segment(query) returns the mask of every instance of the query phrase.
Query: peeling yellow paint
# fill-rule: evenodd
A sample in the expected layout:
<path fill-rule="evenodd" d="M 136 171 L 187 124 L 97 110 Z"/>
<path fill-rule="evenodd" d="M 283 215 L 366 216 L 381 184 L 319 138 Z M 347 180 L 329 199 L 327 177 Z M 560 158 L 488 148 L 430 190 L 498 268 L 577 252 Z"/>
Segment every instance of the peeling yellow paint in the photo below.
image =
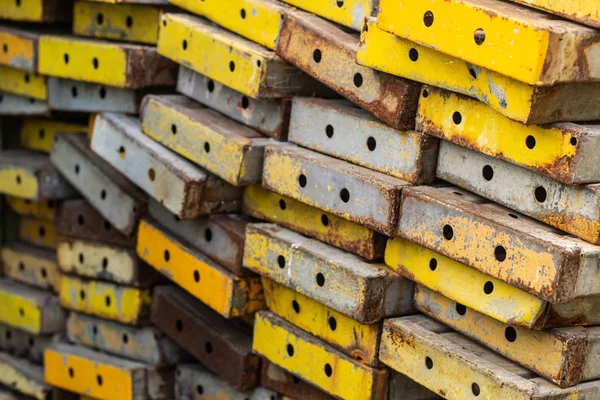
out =
<path fill-rule="evenodd" d="M 17 248 L 11 247 L 4 247 L 0 250 L 3 268 L 3 271 L 6 276 L 33 286 L 58 292 L 59 287 L 60 273 L 56 262 L 25 251 L 21 251 Z"/>
<path fill-rule="evenodd" d="M 24 241 L 40 246 L 46 247 L 51 249 L 55 249 L 57 244 L 57 236 L 55 223 L 50 221 L 21 217 L 19 225 L 19 238 Z"/>
<path fill-rule="evenodd" d="M 5 196 L 6 200 L 13 211 L 22 216 L 30 216 L 39 219 L 53 221 L 56 217 L 56 202 L 52 200 L 33 201 L 11 196 Z"/>
<path fill-rule="evenodd" d="M 312 0 L 282 0 L 287 3 L 315 14 L 344 26 L 352 28 L 356 30 L 360 30 L 365 17 L 375 14 L 378 6 L 379 0 L 345 0 L 341 1 L 337 0 L 316 1 Z"/>
<path fill-rule="evenodd" d="M 4 31 L 0 30 L 0 42 L 2 45 L 2 51 L 0 51 L 0 64 L 10 66 L 14 68 L 26 70 L 34 73 L 38 66 L 35 63 L 35 59 L 37 55 L 37 44 L 36 40 L 22 36 L 8 30 Z M 2 0 L 6 2 L 11 0 Z M 14 4 L 13 0 L 10 4 Z"/>

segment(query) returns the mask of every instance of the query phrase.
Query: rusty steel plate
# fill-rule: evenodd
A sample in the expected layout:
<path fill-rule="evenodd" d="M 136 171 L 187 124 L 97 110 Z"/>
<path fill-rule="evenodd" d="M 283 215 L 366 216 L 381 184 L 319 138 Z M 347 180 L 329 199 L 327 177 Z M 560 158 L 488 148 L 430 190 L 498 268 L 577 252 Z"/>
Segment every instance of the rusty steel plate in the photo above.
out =
<path fill-rule="evenodd" d="M 415 292 L 415 306 L 423 313 L 438 320 L 487 347 L 562 387 L 574 386 L 583 381 L 600 379 L 600 370 L 596 361 L 600 355 L 600 327 L 573 327 L 536 331 L 503 323 L 467 307 L 421 285 L 417 285 Z"/>
<path fill-rule="evenodd" d="M 379 121 L 367 112 L 343 100 L 330 100 L 314 98 L 293 98 L 289 132 L 289 141 L 304 147 L 338 158 L 414 183 L 429 183 L 435 179 L 435 167 L 437 162 L 438 140 L 416 131 L 398 131 Z"/>
<path fill-rule="evenodd" d="M 119 231 L 106 219 L 89 203 L 86 200 L 80 199 L 69 200 L 63 201 L 57 213 L 56 222 L 56 231 L 59 236 L 65 236 L 84 240 L 100 242 L 131 248 L 135 247 L 137 239 L 133 236 L 125 236 Z"/>
<path fill-rule="evenodd" d="M 259 185 L 249 185 L 244 191 L 242 209 L 244 213 L 253 217 L 275 223 L 349 252 L 359 255 L 368 260 L 374 260 L 383 256 L 386 238 L 385 236 L 359 224 L 318 209 L 268 190 Z"/>
<path fill-rule="evenodd" d="M 135 185 L 90 149 L 88 140 L 85 136 L 77 134 L 60 134 L 56 137 L 50 157 L 53 164 L 59 171 L 87 200 L 115 229 L 133 239 L 139 219 L 147 210 L 147 198 Z M 107 197 L 117 199 L 118 201 L 106 201 Z"/>
<path fill-rule="evenodd" d="M 234 388 L 242 391 L 254 388 L 258 384 L 260 373 L 260 358 L 252 352 L 252 337 L 241 329 L 234 321 L 227 320 L 179 288 L 172 286 L 163 286 L 155 288 L 151 316 L 152 322 L 176 343 L 196 357 L 206 367 Z"/>
<path fill-rule="evenodd" d="M 279 144 L 266 146 L 262 183 L 264 187 L 275 192 L 357 223 L 371 229 L 389 236 L 393 235 L 398 219 L 398 210 L 402 189 L 410 185 L 405 181 L 309 150 L 290 144 Z"/>
<path fill-rule="evenodd" d="M 285 141 L 287 137 L 291 103 L 289 99 L 254 99 L 181 65 L 179 71 L 177 86 L 178 92 L 232 119 L 275 139 Z"/>
<path fill-rule="evenodd" d="M 56 260 L 56 252 L 54 251 L 20 242 L 10 242 L 0 248 L 0 256 L 2 263 L 2 271 L 5 277 L 9 277 L 15 280 L 41 289 L 50 290 L 57 294 L 59 287 L 60 272 Z"/>
<path fill-rule="evenodd" d="M 68 318 L 66 328 L 66 335 L 71 342 L 96 349 L 107 353 L 141 362 L 156 367 L 166 367 L 189 359 L 187 352 L 177 345 L 161 331 L 154 327 L 134 327 L 74 312 L 71 312 Z"/>
<path fill-rule="evenodd" d="M 600 244 L 600 186 L 596 184 L 577 186 L 569 186 L 513 164 L 459 146 L 449 142 L 441 142 L 437 170 L 437 177 L 503 205 L 595 244 Z"/>
<path fill-rule="evenodd" d="M 600 160 L 598 155 L 600 148 L 600 126 L 592 124 L 561 123 L 541 126 L 537 125 L 527 126 L 511 120 L 475 99 L 431 87 L 423 87 L 417 115 L 416 130 L 503 160 L 534 171 L 544 176 L 569 185 L 600 182 L 600 174 L 595 167 Z"/>
<path fill-rule="evenodd" d="M 140 113 L 141 127 L 146 135 L 178 154 L 235 186 L 241 186 L 253 183 L 260 183 L 262 174 L 263 156 L 265 145 L 274 142 L 255 131 L 193 101 L 184 96 L 176 95 L 149 95 L 144 98 Z"/>
<path fill-rule="evenodd" d="M 260 223 L 247 225 L 244 253 L 244 266 L 255 272 L 295 291 L 350 318 L 365 324 L 374 323 L 391 316 L 412 313 L 413 283 L 391 271 L 383 264 L 369 263 L 358 257 L 273 224 Z"/>
<path fill-rule="evenodd" d="M 333 24 L 313 15 L 298 10 L 285 13 L 276 52 L 281 57 L 297 67 L 394 128 L 401 130 L 414 128 L 414 123 L 420 84 L 358 65 L 355 61 L 359 44 L 358 38 L 341 30 Z"/>
<path fill-rule="evenodd" d="M 245 234 L 245 228 L 248 223 L 248 218 L 238 214 L 220 214 L 189 220 L 180 220 L 158 202 L 151 200 L 149 204 L 149 213 L 152 218 L 167 230 L 200 251 L 226 269 L 239 276 L 251 274 L 247 269 L 243 268 L 242 263 Z"/>
<path fill-rule="evenodd" d="M 454 186 L 434 188 L 422 186 L 406 189 L 403 193 L 398 231 L 398 235 L 426 247 L 535 295 L 551 303 L 566 302 L 575 298 L 600 294 L 600 281 L 597 276 L 597 265 L 600 254 L 599 248 L 582 240 L 569 236 L 553 228 Z"/>
<path fill-rule="evenodd" d="M 379 3 L 380 0 L 346 0 L 326 1 L 316 2 L 312 0 L 282 0 L 287 3 L 310 12 L 341 25 L 352 29 L 356 31 L 360 31 L 363 25 L 365 17 L 373 16 L 377 15 Z"/>
<path fill-rule="evenodd" d="M 144 134 L 141 129 L 139 120 L 123 114 L 106 113 L 98 115 L 95 119 L 91 144 L 92 150 L 147 193 L 181 218 L 186 219 L 194 218 L 202 214 L 237 211 L 239 199 L 243 190 L 230 185 L 167 149 Z"/>
<path fill-rule="evenodd" d="M 342 399 L 367 399 L 372 400 L 384 398 L 386 392 L 388 388 L 388 372 L 385 368 L 379 369 L 370 367 L 358 362 L 318 339 L 271 313 L 266 311 L 261 311 L 257 314 L 254 329 L 253 350 L 271 362 L 285 369 L 324 391 Z"/>

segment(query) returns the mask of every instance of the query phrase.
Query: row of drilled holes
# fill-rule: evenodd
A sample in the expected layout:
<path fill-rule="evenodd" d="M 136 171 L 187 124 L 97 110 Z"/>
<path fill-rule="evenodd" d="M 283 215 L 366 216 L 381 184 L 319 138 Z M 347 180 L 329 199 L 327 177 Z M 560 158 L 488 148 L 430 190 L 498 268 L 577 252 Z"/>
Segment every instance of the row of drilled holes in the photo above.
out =
<path fill-rule="evenodd" d="M 321 224 L 326 227 L 329 225 L 329 219 L 327 215 L 325 214 L 321 214 Z M 285 211 L 287 208 L 287 204 L 284 199 L 280 199 L 279 202 L 279 206 L 282 211 Z"/>
<path fill-rule="evenodd" d="M 94 69 L 98 69 L 99 67 L 99 61 L 97 57 L 94 57 L 92 60 L 92 65 Z M 68 53 L 64 53 L 63 57 L 63 61 L 65 65 L 68 65 L 70 61 L 70 57 Z"/>
<path fill-rule="evenodd" d="M 213 233 L 211 229 L 212 228 L 206 228 L 204 232 L 204 237 L 207 242 L 211 242 L 213 237 Z M 180 222 L 181 220 L 181 218 L 176 215 L 173 216 L 176 222 Z"/>
<path fill-rule="evenodd" d="M 319 272 L 315 276 L 316 281 L 318 285 L 318 286 L 323 287 L 325 284 L 325 278 L 323 274 Z M 282 269 L 284 269 L 286 265 L 286 258 L 282 255 L 278 255 L 277 260 L 278 266 Z"/>
<path fill-rule="evenodd" d="M 360 88 L 363 84 L 363 77 L 361 73 L 355 73 L 353 77 L 353 82 L 355 86 L 355 87 Z M 313 52 L 313 61 L 318 64 L 321 62 L 323 55 L 321 50 L 316 48 Z"/>
<path fill-rule="evenodd" d="M 103 384 L 103 380 L 102 375 L 98 374 L 97 373 L 96 380 L 98 386 L 102 386 Z M 71 367 L 68 368 L 68 373 L 71 378 L 73 378 L 75 377 L 75 373 L 73 368 Z"/>
<path fill-rule="evenodd" d="M 476 383 L 472 383 L 471 388 L 471 390 L 474 396 L 479 396 L 481 392 L 481 390 L 478 384 Z M 425 365 L 428 370 L 429 370 L 433 369 L 434 365 L 433 361 L 429 356 L 425 356 Z"/>
<path fill-rule="evenodd" d="M 177 135 L 178 131 L 177 125 L 176 124 L 172 124 L 171 127 L 171 134 L 173 135 Z M 210 153 L 210 143 L 208 142 L 204 142 L 204 146 L 203 146 L 206 153 Z"/>
<path fill-rule="evenodd" d="M 25 272 L 26 267 L 24 262 L 23 261 L 19 261 L 18 266 L 19 271 L 23 273 Z M 45 267 L 43 267 L 40 269 L 40 273 L 43 279 L 46 279 L 47 277 L 47 271 Z"/>
<path fill-rule="evenodd" d="M 494 251 L 494 255 L 497 261 L 501 262 L 505 261 L 507 255 L 506 250 L 503 246 L 499 245 L 495 247 Z M 454 233 L 453 228 L 451 225 L 447 224 L 443 226 L 442 230 L 442 234 L 445 239 L 449 241 L 453 239 L 454 237 Z"/>
<path fill-rule="evenodd" d="M 102 268 L 105 272 L 107 270 L 108 266 L 108 259 L 107 257 L 103 257 L 102 260 Z M 85 263 L 85 259 L 84 254 L 80 252 L 78 256 L 79 262 L 79 263 L 83 265 Z"/>
<path fill-rule="evenodd" d="M 250 105 L 250 101 L 248 97 L 244 95 L 241 99 L 241 105 L 244 110 L 248 109 Z M 207 89 L 209 93 L 213 93 L 215 89 L 215 84 L 213 80 L 208 80 L 207 85 Z"/>
<path fill-rule="evenodd" d="M 486 281 L 483 287 L 483 292 L 488 295 L 490 295 L 494 290 L 494 286 L 493 282 L 489 281 Z M 433 272 L 437 270 L 438 266 L 438 262 L 436 258 L 435 257 L 430 259 L 429 264 L 429 269 Z"/>
<path fill-rule="evenodd" d="M 230 72 L 234 72 L 236 67 L 236 65 L 234 61 L 233 60 L 229 62 L 229 68 Z M 185 51 L 187 51 L 188 47 L 188 43 L 186 39 L 182 40 L 182 49 Z M 256 60 L 256 65 L 259 69 L 260 68 L 262 64 L 261 60 Z"/>
<path fill-rule="evenodd" d="M 369 136 L 366 142 L 367 148 L 371 152 L 375 150 L 377 145 L 377 142 L 375 138 L 371 136 Z M 333 137 L 334 133 L 334 128 L 332 125 L 328 124 L 325 128 L 325 133 L 326 137 L 330 139 Z"/>
<path fill-rule="evenodd" d="M 85 219 L 84 215 L 80 214 L 77 217 L 77 221 L 78 225 L 83 226 L 85 225 Z M 110 223 L 106 220 L 104 220 L 103 224 L 104 228 L 106 231 L 110 231 L 112 227 Z"/>
<path fill-rule="evenodd" d="M 194 270 L 193 273 L 193 278 L 196 283 L 199 283 L 201 278 L 200 274 L 198 270 Z M 163 257 L 166 263 L 170 261 L 170 254 L 169 250 L 164 250 Z M 212 240 L 212 232 L 210 232 L 210 237 Z M 205 237 L 209 237 L 206 235 L 207 233 L 206 231 L 205 233 Z"/>
<path fill-rule="evenodd" d="M 106 190 L 104 189 L 102 189 L 100 193 L 100 196 L 101 200 L 105 200 L 107 196 Z M 79 164 L 75 164 L 74 169 L 75 174 L 78 175 L 79 175 L 80 171 L 80 167 Z M 135 213 L 135 209 L 134 207 L 134 211 Z"/>
<path fill-rule="evenodd" d="M 106 295 L 105 298 L 105 303 L 106 307 L 110 307 L 112 303 L 112 301 L 110 295 Z M 86 293 L 84 289 L 80 289 L 79 296 L 80 300 L 83 301 L 84 301 L 86 297 Z"/>
<path fill-rule="evenodd" d="M 101 99 L 105 99 L 107 94 L 106 90 L 104 87 L 100 87 L 98 92 L 99 96 Z M 71 89 L 71 95 L 73 98 L 77 98 L 78 96 L 78 90 L 76 86 L 72 86 Z"/>
<path fill-rule="evenodd" d="M 546 201 L 547 197 L 547 193 L 546 189 L 542 186 L 537 186 L 534 191 L 534 196 L 537 202 L 542 203 Z M 492 181 L 494 174 L 494 169 L 489 165 L 485 165 L 482 169 L 482 174 L 483 178 L 487 181 Z"/>
<path fill-rule="evenodd" d="M 481 45 L 484 43 L 486 36 L 485 31 L 481 28 L 479 28 L 475 30 L 474 35 L 474 41 L 477 45 Z M 434 20 L 434 16 L 433 12 L 429 11 L 426 11 L 423 18 L 423 22 L 426 27 L 431 27 L 433 24 Z"/>
<path fill-rule="evenodd" d="M 512 343 L 516 341 L 517 337 L 517 332 L 515 328 L 511 326 L 507 326 L 505 329 L 505 338 L 508 342 Z M 456 312 L 461 316 L 465 315 L 467 311 L 467 307 L 459 303 L 456 303 L 455 308 Z"/>
<path fill-rule="evenodd" d="M 333 369 L 329 363 L 324 364 L 324 372 L 327 377 L 331 377 L 333 373 Z M 292 344 L 288 343 L 286 347 L 286 351 L 289 357 L 293 357 L 295 352 L 294 348 Z"/>
<path fill-rule="evenodd" d="M 333 318 L 332 316 L 328 318 L 328 325 L 331 331 L 335 331 L 337 327 L 337 321 L 334 316 Z M 292 303 L 292 308 L 296 314 L 299 314 L 301 310 L 299 303 L 295 300 L 293 300 Z"/>
<path fill-rule="evenodd" d="M 339 193 L 340 198 L 344 203 L 348 203 L 350 199 L 350 193 L 346 188 L 342 188 Z M 307 183 L 307 178 L 305 174 L 300 174 L 298 177 L 298 182 L 300 187 L 302 188 L 306 187 Z"/>
<path fill-rule="evenodd" d="M 121 337 L 124 344 L 128 344 L 129 340 L 129 337 L 127 333 L 123 333 Z M 96 324 L 92 325 L 92 332 L 94 336 L 95 337 L 96 337 L 98 333 L 98 329 L 96 325 L 94 325 Z"/>
<path fill-rule="evenodd" d="M 8 328 L 5 332 L 5 337 L 7 341 L 11 341 L 13 336 L 12 333 L 13 332 L 9 329 Z M 28 339 L 28 345 L 29 347 L 33 347 L 35 345 L 35 341 L 32 337 Z"/>
<path fill-rule="evenodd" d="M 98 13 L 96 17 L 97 24 L 99 25 L 103 25 L 104 21 L 104 17 L 102 13 Z M 126 26 L 129 28 L 131 28 L 133 24 L 133 20 L 131 16 L 127 16 L 126 19 Z"/>

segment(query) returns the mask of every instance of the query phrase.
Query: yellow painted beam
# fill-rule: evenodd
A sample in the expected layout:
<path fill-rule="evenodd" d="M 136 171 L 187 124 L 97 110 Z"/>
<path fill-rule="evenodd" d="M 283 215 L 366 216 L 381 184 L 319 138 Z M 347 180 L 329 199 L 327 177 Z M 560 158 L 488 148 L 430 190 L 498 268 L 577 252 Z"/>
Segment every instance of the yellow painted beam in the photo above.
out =
<path fill-rule="evenodd" d="M 401 37 L 532 85 L 552 85 L 562 82 L 591 81 L 600 79 L 600 63 L 596 55 L 600 40 L 600 33 L 590 28 L 557 19 L 547 14 L 523 7 L 489 0 L 451 0 L 404 1 L 400 4 L 395 0 L 381 0 L 377 23 L 380 28 Z"/>
<path fill-rule="evenodd" d="M 57 241 L 56 227 L 55 222 L 51 221 L 21 217 L 19 224 L 19 238 L 24 241 L 36 245 L 51 249 L 56 249 Z"/>
<path fill-rule="evenodd" d="M 1 46 L 0 57 L 0 64 L 32 73 L 38 72 L 38 44 L 39 34 L 32 31 L 5 26 L 0 28 L 0 42 Z M 11 1 L 9 0 L 1 0 L 4 1 Z M 11 2 L 13 5 L 15 2 Z"/>
<path fill-rule="evenodd" d="M 162 8 L 153 5 L 139 4 L 113 4 L 96 1 L 75 1 L 73 16 L 73 33 L 79 35 L 100 38 L 131 42 L 135 42 L 156 45 L 158 38 L 160 19 L 163 13 Z"/>
<path fill-rule="evenodd" d="M 373 400 L 383 398 L 388 387 L 388 372 L 384 369 L 374 369 L 356 361 L 271 313 L 262 311 L 257 314 L 254 329 L 253 349 L 273 363 L 329 393 L 341 399 L 368 399 Z"/>
<path fill-rule="evenodd" d="M 68 0 L 30 0 L 26 1 L 0 0 L 0 19 L 16 21 L 41 23 L 66 22 L 70 20 L 71 16 L 71 9 L 72 3 Z"/>
<path fill-rule="evenodd" d="M 46 100 L 48 96 L 46 77 L 25 71 L 5 66 L 0 65 L 0 90 L 2 91 L 40 100 Z"/>
<path fill-rule="evenodd" d="M 574 21 L 586 25 L 597 28 L 600 28 L 600 8 L 595 0 L 575 0 L 563 2 L 556 2 L 552 0 L 511 0 L 511 1 L 536 8 Z"/>
<path fill-rule="evenodd" d="M 335 347 L 359 362 L 374 367 L 378 367 L 378 352 L 381 329 L 381 324 L 362 324 L 295 291 L 277 283 L 263 276 L 262 281 L 267 306 L 270 311 L 296 326 Z"/>
<path fill-rule="evenodd" d="M 82 124 L 59 121 L 60 120 L 45 119 L 27 118 L 22 123 L 20 131 L 20 140 L 23 147 L 42 152 L 50 153 L 56 133 L 60 132 L 87 133 L 87 126 Z"/>
<path fill-rule="evenodd" d="M 347 27 L 360 31 L 362 28 L 365 17 L 377 15 L 379 0 L 326 0 L 322 1 L 306 0 L 282 0 L 291 5 L 295 6 Z"/>
<path fill-rule="evenodd" d="M 460 59 L 398 37 L 384 31 L 378 27 L 374 18 L 369 18 L 363 30 L 357 54 L 357 63 L 392 74 L 435 86 L 473 97 L 513 120 L 529 124 L 538 124 L 562 121 L 586 121 L 598 119 L 600 113 L 587 105 L 595 100 L 600 90 L 600 84 L 591 82 L 583 83 L 569 83 L 548 87 L 532 86 L 488 69 L 477 66 Z"/>
<path fill-rule="evenodd" d="M 53 221 L 56 217 L 57 207 L 54 200 L 33 201 L 12 196 L 5 196 L 8 204 L 13 211 L 21 216 L 31 217 L 44 220 Z"/>
<path fill-rule="evenodd" d="M 173 235 L 163 230 L 156 224 L 144 219 L 140 224 L 138 231 L 137 254 L 147 263 L 217 312 L 227 318 L 240 317 L 264 308 L 264 297 L 259 277 L 239 277 L 224 269 L 197 251 L 193 250 L 177 240 Z"/>
<path fill-rule="evenodd" d="M 51 290 L 57 294 L 59 288 L 60 274 L 56 261 L 56 254 L 52 251 L 16 242 L 12 242 L 4 246 L 0 250 L 0 255 L 2 262 L 2 271 L 6 276 L 29 285 L 37 287 L 41 289 Z"/>
<path fill-rule="evenodd" d="M 43 366 L 38 365 L 22 358 L 15 357 L 4 352 L 0 352 L 0 384 L 11 389 L 20 394 L 14 400 L 23 398 L 22 394 L 28 396 L 27 399 L 48 400 L 51 396 L 51 388 L 44 380 L 44 370 Z M 0 391 L 0 400 L 3 394 Z"/>
<path fill-rule="evenodd" d="M 275 223 L 319 240 L 352 253 L 357 254 L 369 260 L 380 258 L 383 254 L 385 243 L 384 236 L 364 226 L 289 198 L 268 190 L 259 185 L 249 185 L 244 191 L 242 208 L 245 214 Z"/>
<path fill-rule="evenodd" d="M 60 302 L 63 307 L 72 310 L 131 325 L 137 325 L 147 322 L 149 318 L 149 309 L 151 301 L 151 294 L 149 290 L 130 287 L 123 287 L 113 283 L 89 280 L 85 280 L 72 276 L 62 275 L 60 285 Z"/>

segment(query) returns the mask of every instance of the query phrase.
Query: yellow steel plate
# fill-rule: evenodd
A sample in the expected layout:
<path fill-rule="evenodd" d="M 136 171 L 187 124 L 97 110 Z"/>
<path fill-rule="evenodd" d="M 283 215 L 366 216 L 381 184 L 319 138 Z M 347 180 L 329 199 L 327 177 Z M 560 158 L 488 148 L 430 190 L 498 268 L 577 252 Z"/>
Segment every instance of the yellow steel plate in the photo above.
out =
<path fill-rule="evenodd" d="M 261 311 L 256 316 L 254 328 L 253 347 L 254 351 L 264 356 L 270 361 L 297 376 L 333 395 L 342 399 L 378 399 L 383 397 L 387 389 L 388 377 L 385 369 L 374 369 L 353 360 L 281 319 L 268 312 Z"/>
<path fill-rule="evenodd" d="M 38 47 L 37 38 L 35 34 L 29 34 L 25 31 L 7 28 L 0 28 L 0 64 L 10 66 L 22 70 L 30 72 L 37 72 Z"/>
<path fill-rule="evenodd" d="M 285 6 L 276 0 L 204 0 L 200 1 L 194 0 L 173 0 L 169 2 L 195 14 L 203 16 L 219 25 L 267 48 L 275 50 Z"/>
<path fill-rule="evenodd" d="M 20 134 L 21 144 L 23 147 L 38 151 L 49 153 L 52 147 L 56 133 L 60 132 L 81 133 L 87 133 L 87 126 L 83 124 L 70 123 L 47 119 L 25 119 L 21 127 Z"/>
<path fill-rule="evenodd" d="M 162 9 L 153 5 L 135 4 L 112 4 L 94 1 L 76 1 L 74 6 L 73 25 L 73 33 L 78 35 L 140 43 L 151 44 L 157 44 L 160 20 L 162 13 Z"/>
<path fill-rule="evenodd" d="M 555 98 L 558 92 L 560 101 L 565 101 L 565 96 L 574 96 L 578 93 L 586 93 L 587 97 L 596 97 L 592 94 L 597 91 L 596 85 L 591 84 L 579 86 L 563 85 L 553 88 L 550 93 L 543 91 L 539 87 L 535 87 L 490 70 L 476 66 L 459 59 L 395 36 L 378 28 L 374 19 L 369 19 L 361 36 L 361 41 L 357 55 L 357 63 L 392 74 L 446 89 L 476 98 L 511 119 L 525 123 L 532 122 L 553 122 L 563 118 L 558 111 L 565 111 L 565 106 L 561 104 L 546 104 L 546 99 Z M 569 115 L 579 113 L 567 107 Z"/>
<path fill-rule="evenodd" d="M 360 31 L 363 25 L 364 18 L 368 16 L 376 15 L 379 0 L 322 0 L 318 1 L 312 0 L 282 0 L 289 4 L 300 8 L 327 19 L 335 22 L 343 26 L 349 27 L 355 30 Z"/>
<path fill-rule="evenodd" d="M 227 318 L 238 317 L 264 308 L 264 297 L 259 277 L 244 278 L 238 277 L 179 242 L 169 234 L 159 229 L 159 227 L 146 220 L 142 220 L 138 228 L 137 253 L 143 260 L 214 310 Z"/>
<path fill-rule="evenodd" d="M 362 256 L 368 259 L 374 259 L 379 257 L 383 254 L 384 242 L 384 236 L 361 225 L 333 215 L 270 191 L 258 185 L 250 185 L 244 189 L 243 202 L 243 208 L 245 213 L 260 219 L 268 220 L 332 245 Z"/>
<path fill-rule="evenodd" d="M 42 36 L 39 41 L 39 72 L 43 74 L 76 80 L 105 84 L 110 86 L 127 87 L 128 69 L 128 53 L 117 44 L 106 42 L 57 36 Z"/>
<path fill-rule="evenodd" d="M 42 310 L 37 300 L 24 295 L 20 295 L 15 292 L 0 290 L 0 304 L 2 304 L 2 311 L 0 314 L 0 322 L 25 331 L 33 333 L 39 333 L 42 328 Z"/>
<path fill-rule="evenodd" d="M 53 252 L 43 252 L 39 249 L 28 246 L 17 244 L 10 244 L 1 248 L 0 252 L 3 267 L 2 270 L 6 276 L 18 281 L 43 289 L 48 289 L 58 293 L 59 286 L 60 274 Z"/>
<path fill-rule="evenodd" d="M 80 279 L 72 276 L 62 275 L 60 285 L 60 302 L 63 307 L 72 310 L 127 324 L 138 324 L 148 317 L 148 308 L 151 302 L 151 295 L 149 290 L 130 287 L 124 287 L 111 283 L 106 282 Z"/>
<path fill-rule="evenodd" d="M 378 351 L 381 328 L 381 324 L 374 324 L 370 325 L 362 324 L 299 293 L 275 282 L 263 276 L 262 281 L 266 302 L 269 310 L 305 331 L 340 349 L 359 362 L 376 367 L 378 363 Z"/>
<path fill-rule="evenodd" d="M 591 26 L 596 28 L 600 28 L 600 9 L 597 0 L 573 0 L 565 1 L 545 0 L 511 0 L 511 1 L 543 10 L 583 24 Z"/>
<path fill-rule="evenodd" d="M 524 291 L 426 248 L 396 236 L 388 241 L 385 253 L 385 262 L 390 268 L 415 281 L 454 300 L 500 321 L 532 328 L 543 314 L 547 306 L 546 302 Z"/>
<path fill-rule="evenodd" d="M 8 204 L 14 212 L 22 216 L 29 216 L 38 219 L 53 221 L 56 216 L 56 202 L 52 200 L 33 201 L 12 196 L 5 196 Z"/>
<path fill-rule="evenodd" d="M 0 66 L 0 91 L 2 91 L 41 100 L 47 100 L 47 90 L 46 77 L 36 74 L 5 66 Z"/>
<path fill-rule="evenodd" d="M 600 76 L 600 65 L 598 60 L 600 33 L 586 27 L 557 19 L 534 10 L 491 0 L 444 0 L 404 1 L 399 4 L 397 0 L 381 0 L 377 24 L 381 29 L 417 43 L 532 85 L 552 85 L 562 82 L 597 80 Z"/>
<path fill-rule="evenodd" d="M 0 19 L 5 19 L 19 21 L 42 22 L 44 18 L 44 6 L 45 0 L 29 0 L 25 1 L 7 0 L 0 0 Z"/>
<path fill-rule="evenodd" d="M 46 247 L 52 249 L 56 249 L 57 240 L 56 227 L 53 221 L 41 220 L 21 217 L 19 225 L 19 238 L 24 241 L 40 246 Z"/>
<path fill-rule="evenodd" d="M 431 87 L 424 87 L 420 98 L 417 119 L 417 130 L 424 132 L 503 160 L 532 169 L 544 175 L 563 182 L 572 175 L 578 148 L 576 146 L 578 138 L 568 126 L 543 126 L 533 125 L 527 126 L 509 119 L 482 103 L 474 99 Z"/>
<path fill-rule="evenodd" d="M 134 400 L 139 398 L 139 393 L 136 397 L 132 390 L 135 384 L 143 384 L 145 380 L 143 366 L 139 365 L 140 371 L 132 371 L 112 364 L 99 362 L 98 360 L 85 357 L 86 353 L 79 355 L 53 348 L 49 348 L 44 351 L 45 381 L 51 385 L 65 389 L 75 393 L 85 393 L 93 398 L 104 399 Z M 68 346 L 76 349 L 76 346 Z M 135 382 L 135 378 L 141 381 Z"/>
<path fill-rule="evenodd" d="M 38 198 L 39 186 L 37 177 L 32 173 L 30 169 L 19 167 L 8 168 L 0 169 L 0 193 L 24 199 L 28 199 L 32 200 Z"/>

